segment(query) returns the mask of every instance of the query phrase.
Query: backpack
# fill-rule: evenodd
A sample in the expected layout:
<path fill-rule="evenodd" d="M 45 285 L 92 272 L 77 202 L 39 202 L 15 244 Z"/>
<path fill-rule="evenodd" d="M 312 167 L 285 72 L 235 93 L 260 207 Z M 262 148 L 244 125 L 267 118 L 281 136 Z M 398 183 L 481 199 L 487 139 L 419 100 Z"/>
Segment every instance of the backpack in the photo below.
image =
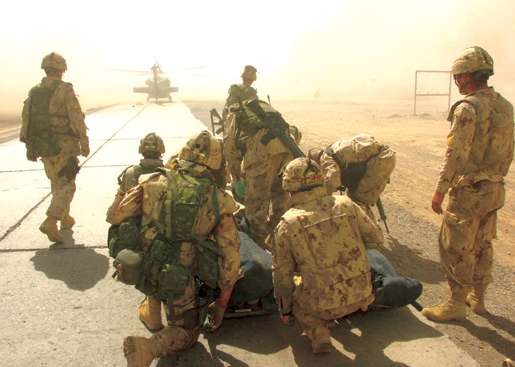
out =
<path fill-rule="evenodd" d="M 53 131 L 51 126 L 49 109 L 50 99 L 61 81 L 55 80 L 49 87 L 45 87 L 40 84 L 32 88 L 29 93 L 30 99 L 29 115 L 28 136 L 27 142 L 35 156 L 40 157 L 56 156 L 61 150 L 58 144 L 56 135 Z"/>

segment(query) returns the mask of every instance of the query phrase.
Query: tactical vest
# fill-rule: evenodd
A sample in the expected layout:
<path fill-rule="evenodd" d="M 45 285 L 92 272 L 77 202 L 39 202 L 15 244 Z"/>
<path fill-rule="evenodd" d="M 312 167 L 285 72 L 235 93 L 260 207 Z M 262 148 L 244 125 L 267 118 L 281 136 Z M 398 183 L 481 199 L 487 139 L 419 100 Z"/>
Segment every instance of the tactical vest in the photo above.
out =
<path fill-rule="evenodd" d="M 448 119 L 451 123 L 456 107 L 462 103 L 467 103 L 474 107 L 476 114 L 475 131 L 468 159 L 464 164 L 457 167 L 457 175 L 477 175 L 477 181 L 484 179 L 499 181 L 507 174 L 513 157 L 514 139 L 513 106 L 498 93 L 492 92 L 490 95 L 490 89 L 485 92 L 478 92 L 455 103 L 451 108 Z"/>
<path fill-rule="evenodd" d="M 215 186 L 209 177 L 194 177 L 180 171 L 161 169 L 167 176 L 168 182 L 166 193 L 163 198 L 159 215 L 159 220 L 150 222 L 147 227 L 156 227 L 159 233 L 144 256 L 144 265 L 142 280 L 135 286 L 146 294 L 155 294 L 161 299 L 170 299 L 182 295 L 192 277 L 199 280 L 211 288 L 217 288 L 219 276 L 218 258 L 223 255 L 215 242 L 209 238 L 198 238 L 193 235 L 193 228 L 200 209 L 206 202 L 208 189 Z M 214 212 L 218 220 L 220 216 L 216 189 L 213 188 L 211 200 Z"/>
<path fill-rule="evenodd" d="M 49 108 L 50 100 L 56 89 L 62 81 L 56 80 L 48 87 L 39 84 L 31 89 L 29 93 L 30 99 L 29 113 L 28 136 L 27 142 L 35 156 L 42 157 L 54 156 L 58 154 L 61 149 L 58 144 L 56 135 L 51 126 Z"/>
<path fill-rule="evenodd" d="M 118 176 L 117 180 L 119 186 L 124 186 L 124 189 L 128 189 L 137 185 L 140 175 L 156 172 L 160 167 L 155 166 L 151 165 L 148 166 L 140 164 L 136 164 L 138 165 L 133 165 L 128 167 Z"/>

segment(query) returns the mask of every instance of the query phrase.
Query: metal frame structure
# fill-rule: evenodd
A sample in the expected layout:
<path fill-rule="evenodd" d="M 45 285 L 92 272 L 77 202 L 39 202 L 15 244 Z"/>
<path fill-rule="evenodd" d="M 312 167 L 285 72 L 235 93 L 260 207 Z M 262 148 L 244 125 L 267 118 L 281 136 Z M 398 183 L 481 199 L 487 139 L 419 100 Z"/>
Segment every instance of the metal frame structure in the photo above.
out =
<path fill-rule="evenodd" d="M 450 109 L 451 97 L 452 80 L 453 80 L 451 71 L 437 70 L 416 70 L 415 73 L 414 99 L 414 115 L 416 115 L 417 105 L 417 97 L 424 96 L 428 96 L 432 97 L 437 96 L 448 96 L 448 109 Z M 418 87 L 418 73 L 445 73 L 449 74 L 449 80 L 448 93 L 418 93 L 417 87 Z"/>

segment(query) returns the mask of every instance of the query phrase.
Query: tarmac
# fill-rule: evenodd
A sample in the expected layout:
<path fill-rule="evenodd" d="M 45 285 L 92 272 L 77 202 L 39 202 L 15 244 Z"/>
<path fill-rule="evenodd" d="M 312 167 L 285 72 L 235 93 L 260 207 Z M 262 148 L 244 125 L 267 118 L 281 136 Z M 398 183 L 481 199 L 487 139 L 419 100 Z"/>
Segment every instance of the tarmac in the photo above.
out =
<path fill-rule="evenodd" d="M 50 188 L 41 163 L 26 161 L 24 145 L 15 139 L 0 144 L 0 266 L 0 366 L 126 366 L 122 346 L 123 337 L 130 335 L 150 335 L 137 319 L 136 305 L 144 298 L 139 292 L 111 278 L 113 270 L 106 246 L 108 225 L 105 221 L 105 213 L 117 189 L 117 177 L 124 168 L 139 161 L 138 149 L 139 139 L 149 132 L 157 132 L 163 139 L 167 148 L 166 157 L 177 152 L 190 136 L 207 127 L 195 118 L 185 103 L 175 102 L 170 104 L 120 105 L 110 107 L 88 115 L 86 120 L 89 130 L 91 153 L 87 158 L 81 157 L 81 170 L 77 178 L 77 189 L 71 211 L 77 222 L 72 231 L 64 231 L 65 244 L 53 245 L 38 230 L 49 202 Z M 337 324 L 332 331 L 336 350 L 329 355 L 313 356 L 307 340 L 296 326 L 291 327 L 280 325 L 277 315 L 227 320 L 217 333 L 203 335 L 191 350 L 154 362 L 153 366 L 334 366 L 411 366 L 416 367 L 479 366 L 474 360 L 410 306 L 402 309 L 354 315 Z"/>

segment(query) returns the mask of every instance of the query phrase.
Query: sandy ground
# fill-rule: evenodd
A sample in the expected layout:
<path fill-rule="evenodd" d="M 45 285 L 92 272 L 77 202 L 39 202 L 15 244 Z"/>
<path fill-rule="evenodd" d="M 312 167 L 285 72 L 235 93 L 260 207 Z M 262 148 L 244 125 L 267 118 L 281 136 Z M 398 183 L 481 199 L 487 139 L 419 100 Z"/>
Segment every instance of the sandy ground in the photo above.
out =
<path fill-rule="evenodd" d="M 326 101 L 294 102 L 277 101 L 272 104 L 281 112 L 288 122 L 299 127 L 303 134 L 302 147 L 305 151 L 313 147 L 324 147 L 341 138 L 349 138 L 361 132 L 372 134 L 379 140 L 391 146 L 397 153 L 397 165 L 383 198 L 391 233 L 385 245 L 385 253 L 401 273 L 421 280 L 424 285 L 424 292 L 420 300 L 423 305 L 430 306 L 447 299 L 447 285 L 439 267 L 437 239 L 441 217 L 433 213 L 430 206 L 431 197 L 445 149 L 449 124 L 446 120 L 446 102 L 437 105 L 433 101 L 419 104 L 421 116 L 412 116 L 412 101 L 385 101 L 373 103 L 350 103 Z M 494 245 L 495 251 L 494 280 L 487 295 L 487 307 L 491 313 L 486 318 L 471 314 L 467 320 L 438 326 L 439 330 L 449 335 L 454 342 L 465 350 L 483 366 L 500 366 L 504 355 L 515 359 L 515 299 L 513 291 L 515 287 L 515 261 L 512 255 L 515 251 L 515 234 L 513 230 L 515 222 L 515 175 L 513 167 L 506 180 L 506 205 L 499 213 L 498 238 Z M 204 102 L 190 101 L 188 105 L 197 117 L 209 124 L 208 110 L 214 106 L 220 111 L 223 105 L 221 101 Z"/>

